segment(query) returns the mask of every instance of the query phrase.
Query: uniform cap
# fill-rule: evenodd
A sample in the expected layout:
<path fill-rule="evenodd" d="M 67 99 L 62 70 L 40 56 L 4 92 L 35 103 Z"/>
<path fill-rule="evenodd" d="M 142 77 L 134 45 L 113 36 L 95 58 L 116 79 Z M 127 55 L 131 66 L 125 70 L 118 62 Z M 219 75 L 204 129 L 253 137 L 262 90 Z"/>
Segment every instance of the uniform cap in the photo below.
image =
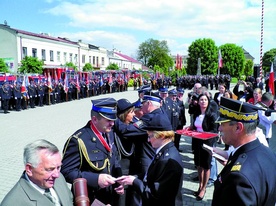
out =
<path fill-rule="evenodd" d="M 180 93 L 184 94 L 184 89 L 183 88 L 179 88 L 178 87 L 177 92 Z"/>
<path fill-rule="evenodd" d="M 142 103 L 140 99 L 137 100 L 137 101 L 133 103 L 134 107 L 137 108 L 141 108 L 142 107 Z"/>
<path fill-rule="evenodd" d="M 144 94 L 143 101 L 144 102 L 149 100 L 150 101 L 160 102 L 159 103 L 162 101 L 162 98 L 157 94 L 153 92 L 147 92 Z"/>
<path fill-rule="evenodd" d="M 142 86 L 138 89 L 138 93 L 144 93 L 152 90 L 153 89 L 149 86 L 151 85 L 144 85 Z"/>
<path fill-rule="evenodd" d="M 92 104 L 92 110 L 99 113 L 100 115 L 109 120 L 116 120 L 117 108 L 116 110 L 117 102 L 114 98 L 101 98 L 103 99 L 91 100 Z"/>
<path fill-rule="evenodd" d="M 221 97 L 220 106 L 219 108 L 220 116 L 216 121 L 216 123 L 220 123 L 232 121 L 247 122 L 253 122 L 258 120 L 258 110 L 262 109 L 260 108 L 248 103 L 240 101 L 227 98 Z"/>
<path fill-rule="evenodd" d="M 140 128 L 144 130 L 155 131 L 170 131 L 172 130 L 172 126 L 170 121 L 165 113 L 157 113 L 153 114 L 150 114 L 144 115 L 142 119 L 142 123 L 140 127 Z"/>
<path fill-rule="evenodd" d="M 169 89 L 168 94 L 172 96 L 176 96 L 177 95 L 177 91 L 174 89 L 171 90 L 170 91 Z"/>
<path fill-rule="evenodd" d="M 127 99 L 119 99 L 117 102 L 117 114 L 120 114 L 126 111 L 132 107 L 134 107 L 134 104 L 130 103 Z"/>
<path fill-rule="evenodd" d="M 168 93 L 168 88 L 166 87 L 160 87 L 159 90 L 160 93 Z"/>

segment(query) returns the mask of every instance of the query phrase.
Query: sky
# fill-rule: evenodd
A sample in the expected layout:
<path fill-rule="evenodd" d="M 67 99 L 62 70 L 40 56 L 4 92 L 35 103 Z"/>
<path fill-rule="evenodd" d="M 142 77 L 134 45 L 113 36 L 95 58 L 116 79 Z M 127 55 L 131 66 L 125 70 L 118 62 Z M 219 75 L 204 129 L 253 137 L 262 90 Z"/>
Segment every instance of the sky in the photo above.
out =
<path fill-rule="evenodd" d="M 9 26 L 13 28 L 35 33 L 48 33 L 54 37 L 66 37 L 73 41 L 81 40 L 86 43 L 105 48 L 109 50 L 115 49 L 127 55 L 135 58 L 140 44 L 152 38 L 161 41 L 166 40 L 169 48 L 171 55 L 187 55 L 189 46 L 197 39 L 210 38 L 214 40 L 216 45 L 220 46 L 227 43 L 233 43 L 244 48 L 255 58 L 254 63 L 260 63 L 261 36 L 262 0 L 143 0 L 12 0 L 0 0 L 0 6 L 1 10 L 0 15 L 0 23 L 3 25 L 5 20 Z M 265 0 L 263 14 L 263 39 L 262 48 L 263 54 L 273 48 L 276 48 L 276 0 Z"/>

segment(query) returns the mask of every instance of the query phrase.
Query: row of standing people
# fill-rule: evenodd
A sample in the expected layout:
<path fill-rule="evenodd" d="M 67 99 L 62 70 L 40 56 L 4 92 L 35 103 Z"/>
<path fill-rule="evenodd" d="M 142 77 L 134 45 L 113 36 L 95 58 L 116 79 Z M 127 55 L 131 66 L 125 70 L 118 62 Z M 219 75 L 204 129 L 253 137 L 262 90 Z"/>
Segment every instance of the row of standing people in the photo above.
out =
<path fill-rule="evenodd" d="M 64 86 L 64 82 L 62 81 L 57 82 L 53 81 L 50 87 L 48 83 L 31 81 L 27 87 L 22 86 L 22 82 L 16 81 L 13 85 L 8 82 L 4 82 L 0 88 L 0 92 L 1 108 L 5 114 L 12 110 L 18 111 L 25 110 L 29 108 L 41 107 L 45 105 L 51 105 L 83 98 L 109 93 L 127 91 L 127 85 L 123 84 L 119 84 L 117 81 L 113 81 L 111 84 L 104 80 L 102 84 L 99 81 L 91 80 L 88 82 L 82 81 L 78 84 L 74 81 L 70 81 L 67 88 Z"/>

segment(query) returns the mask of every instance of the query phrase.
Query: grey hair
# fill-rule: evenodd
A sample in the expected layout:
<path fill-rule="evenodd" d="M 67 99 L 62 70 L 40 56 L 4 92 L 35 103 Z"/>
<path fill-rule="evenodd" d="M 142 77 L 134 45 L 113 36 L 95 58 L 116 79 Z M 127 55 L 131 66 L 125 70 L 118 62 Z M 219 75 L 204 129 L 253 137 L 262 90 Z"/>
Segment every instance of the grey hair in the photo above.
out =
<path fill-rule="evenodd" d="M 245 130 L 247 134 L 254 134 L 256 131 L 256 129 L 258 125 L 259 121 L 256 121 L 252 122 L 247 122 L 249 123 L 242 122 L 244 126 Z M 229 124 L 232 125 L 237 124 L 237 121 L 230 121 Z"/>
<path fill-rule="evenodd" d="M 40 156 L 39 156 L 38 152 L 42 150 L 46 150 L 51 154 L 55 154 L 59 152 L 59 149 L 53 144 L 48 141 L 43 139 L 39 139 L 25 146 L 23 156 L 24 165 L 27 165 L 25 164 L 30 163 L 34 168 L 38 166 L 40 164 L 41 160 Z"/>
<path fill-rule="evenodd" d="M 158 108 L 160 108 L 161 104 L 160 103 L 155 101 L 151 101 L 152 105 Z"/>

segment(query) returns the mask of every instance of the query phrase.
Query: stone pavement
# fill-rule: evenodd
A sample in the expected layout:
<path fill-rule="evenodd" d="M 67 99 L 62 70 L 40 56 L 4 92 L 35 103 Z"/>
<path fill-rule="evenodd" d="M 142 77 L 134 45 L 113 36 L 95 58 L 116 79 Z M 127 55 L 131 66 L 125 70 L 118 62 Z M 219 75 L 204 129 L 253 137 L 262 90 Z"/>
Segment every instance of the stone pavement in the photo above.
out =
<path fill-rule="evenodd" d="M 138 100 L 138 93 L 131 88 L 126 92 L 107 94 L 95 97 L 78 100 L 49 106 L 39 107 L 19 112 L 12 111 L 10 114 L 3 114 L 2 109 L 0 112 L 0 136 L 2 144 L 0 152 L 1 175 L 0 178 L 0 202 L 17 181 L 20 177 L 24 169 L 23 162 L 23 149 L 25 145 L 37 139 L 46 139 L 58 146 L 61 152 L 65 142 L 70 135 L 78 129 L 84 126 L 90 118 L 91 100 L 104 97 L 112 97 L 116 99 L 125 98 L 133 102 Z M 198 202 L 192 194 L 198 187 L 198 183 L 192 181 L 192 178 L 196 176 L 197 173 L 193 164 L 193 157 L 190 146 L 191 138 L 182 136 L 181 142 L 180 144 L 183 151 L 182 155 L 184 164 L 183 200 L 183 205 L 193 206 L 204 206 L 211 205 L 213 187 L 208 188 L 203 201 Z M 186 98 L 189 90 L 186 90 L 184 98 Z M 190 119 L 186 110 L 186 117 L 188 121 Z M 222 167 L 219 163 L 219 172 Z M 214 89 L 211 93 L 215 93 Z"/>

